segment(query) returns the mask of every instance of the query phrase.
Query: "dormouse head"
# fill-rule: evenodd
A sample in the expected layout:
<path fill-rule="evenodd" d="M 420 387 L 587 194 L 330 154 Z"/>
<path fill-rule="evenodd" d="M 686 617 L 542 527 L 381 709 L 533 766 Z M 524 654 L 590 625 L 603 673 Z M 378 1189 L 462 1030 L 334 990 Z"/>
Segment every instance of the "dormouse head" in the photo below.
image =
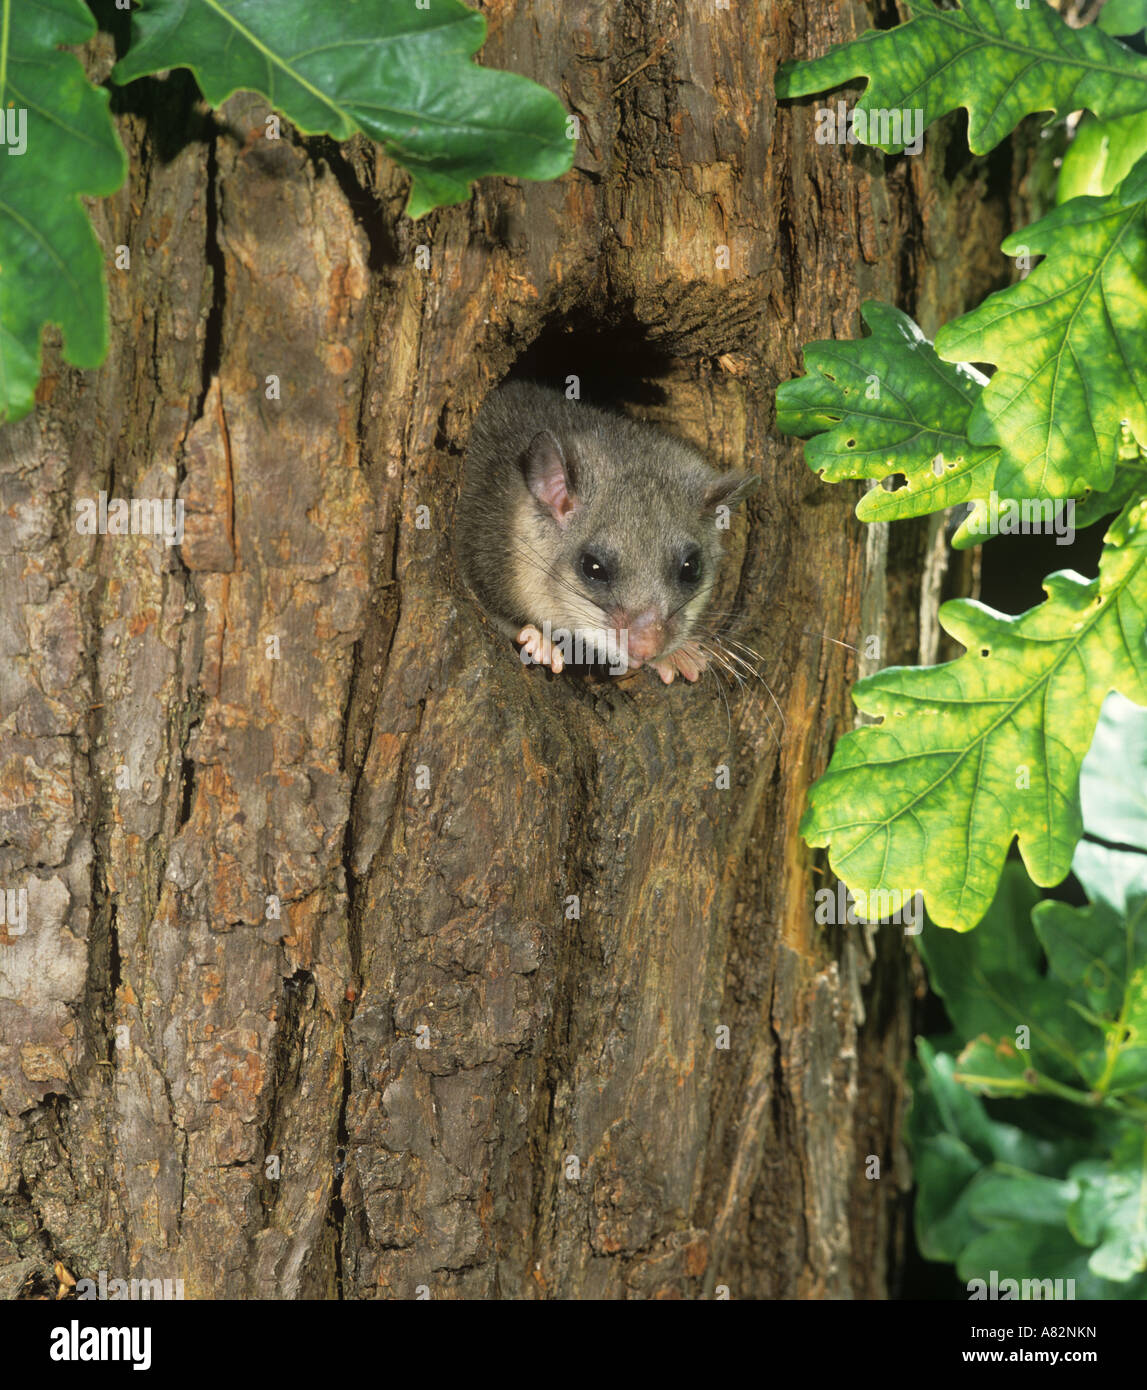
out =
<path fill-rule="evenodd" d="M 528 496 L 524 530 L 534 553 L 554 558 L 535 575 L 557 626 L 625 631 L 630 667 L 662 657 L 690 639 L 712 591 L 730 511 L 756 487 L 759 477 L 739 470 L 717 473 L 687 444 L 632 421 L 595 416 L 585 428 L 561 437 L 547 428 L 534 434 L 520 463 Z"/>

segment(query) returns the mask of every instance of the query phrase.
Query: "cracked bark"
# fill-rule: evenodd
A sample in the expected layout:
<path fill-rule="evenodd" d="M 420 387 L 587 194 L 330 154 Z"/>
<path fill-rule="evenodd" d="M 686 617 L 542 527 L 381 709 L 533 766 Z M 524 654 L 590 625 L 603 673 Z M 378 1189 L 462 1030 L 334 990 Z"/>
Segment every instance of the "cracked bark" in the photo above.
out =
<path fill-rule="evenodd" d="M 895 930 L 819 929 L 811 916 L 817 869 L 795 835 L 806 789 L 851 718 L 846 689 L 859 670 L 840 642 L 883 632 L 883 661 L 914 659 L 936 599 L 930 528 L 904 528 L 890 562 L 883 532 L 858 526 L 847 489 L 825 489 L 772 427 L 772 388 L 798 370 L 804 340 L 857 333 L 860 299 L 894 296 L 930 330 L 999 282 L 1009 188 L 991 190 L 982 161 L 945 183 L 942 134 L 913 162 L 816 146 L 808 109 L 775 110 L 772 66 L 865 27 L 863 7 L 769 4 L 722 12 L 629 0 L 616 6 L 492 4 L 485 62 L 527 73 L 557 91 L 583 127 L 575 172 L 555 185 L 485 180 L 472 202 L 412 224 L 401 215 L 406 179 L 367 143 L 263 139 L 265 105 L 245 96 L 205 119 L 181 76 L 147 84 L 119 122 L 133 170 L 125 190 L 92 210 L 105 248 L 131 246 L 131 271 L 109 271 L 113 348 L 102 371 L 79 375 L 49 351 L 36 417 L 0 434 L 5 653 L 0 756 L 3 885 L 28 887 L 29 932 L 0 942 L 0 1287 L 13 1294 L 61 1260 L 76 1276 L 179 1277 L 192 1297 L 552 1297 L 881 1296 L 904 1234 L 901 1068 L 909 1040 L 908 952 Z M 567 375 L 699 443 L 720 466 L 754 462 L 765 482 L 730 546 L 724 595 L 784 711 L 785 729 L 765 696 L 723 704 L 715 689 L 602 684 L 525 672 L 458 588 L 449 521 L 469 422 L 486 391 L 509 370 Z M 185 500 L 184 544 L 76 533 L 74 502 L 108 494 Z"/>

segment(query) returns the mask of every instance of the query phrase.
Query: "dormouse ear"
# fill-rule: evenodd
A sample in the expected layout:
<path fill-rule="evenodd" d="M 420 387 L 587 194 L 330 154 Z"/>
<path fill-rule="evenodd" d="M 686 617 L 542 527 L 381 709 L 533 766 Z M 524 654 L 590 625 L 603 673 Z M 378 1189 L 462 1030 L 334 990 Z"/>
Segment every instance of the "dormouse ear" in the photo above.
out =
<path fill-rule="evenodd" d="M 738 470 L 730 470 L 714 478 L 705 495 L 704 510 L 709 512 L 720 505 L 731 509 L 747 498 L 756 489 L 760 482 L 759 475 Z"/>
<path fill-rule="evenodd" d="M 557 438 L 548 430 L 542 430 L 533 437 L 523 457 L 522 470 L 528 489 L 562 527 L 568 524 L 570 516 L 580 503 L 574 491 L 575 484 L 572 469 Z"/>

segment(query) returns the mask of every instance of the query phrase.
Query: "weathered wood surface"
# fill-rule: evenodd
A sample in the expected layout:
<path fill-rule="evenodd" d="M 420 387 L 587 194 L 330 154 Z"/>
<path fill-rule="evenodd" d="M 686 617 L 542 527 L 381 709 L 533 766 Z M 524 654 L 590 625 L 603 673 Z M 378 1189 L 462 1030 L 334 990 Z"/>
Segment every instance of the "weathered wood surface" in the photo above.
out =
<path fill-rule="evenodd" d="M 366 143 L 264 139 L 264 104 L 240 96 L 213 122 L 183 76 L 137 84 L 119 122 L 133 169 L 124 191 L 93 210 L 104 247 L 130 246 L 130 271 L 109 270 L 113 348 L 102 371 L 78 375 L 50 352 L 36 417 L 0 433 L 3 638 L 0 775 L 3 886 L 28 888 L 29 930 L 0 943 L 0 1267 L 26 1291 L 59 1260 L 74 1274 L 183 1278 L 187 1297 L 520 1297 L 881 1296 L 903 1232 L 902 1067 L 909 1041 L 909 960 L 902 935 L 815 925 L 813 863 L 796 835 L 807 786 L 852 718 L 846 690 L 859 668 L 842 643 L 882 633 L 882 662 L 917 654 L 926 527 L 886 565 L 883 535 L 852 518 L 855 492 L 825 488 L 772 426 L 772 389 L 799 369 L 802 341 L 857 332 L 862 298 L 893 298 L 931 328 L 998 281 L 1005 204 L 975 165 L 946 183 L 942 136 L 911 161 L 816 145 L 811 104 L 777 111 L 771 77 L 780 57 L 816 53 L 868 24 L 861 4 L 507 3 L 485 4 L 492 31 L 482 61 L 528 74 L 555 90 L 582 125 L 575 171 L 552 185 L 485 180 L 471 202 L 413 224 L 402 216 L 406 178 Z M 647 673 L 620 686 L 525 671 L 456 585 L 449 527 L 468 425 L 486 391 L 514 367 L 581 379 L 702 446 L 716 464 L 759 467 L 764 483 L 732 537 L 723 596 L 775 695 L 723 699 L 712 682 L 665 689 Z M 76 533 L 75 501 L 99 494 L 184 499 L 184 543 Z M 111 65 L 105 38 L 88 55 L 94 72 Z"/>

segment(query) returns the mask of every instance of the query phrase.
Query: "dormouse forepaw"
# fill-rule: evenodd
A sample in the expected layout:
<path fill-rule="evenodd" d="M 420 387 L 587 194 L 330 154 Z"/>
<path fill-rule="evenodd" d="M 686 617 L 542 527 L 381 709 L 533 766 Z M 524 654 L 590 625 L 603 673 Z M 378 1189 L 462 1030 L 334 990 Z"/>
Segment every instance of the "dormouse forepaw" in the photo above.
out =
<path fill-rule="evenodd" d="M 689 681 L 694 683 L 707 668 L 707 657 L 695 643 L 689 641 L 663 657 L 649 663 L 658 673 L 664 684 L 671 684 L 678 673 Z"/>
<path fill-rule="evenodd" d="M 519 631 L 517 641 L 522 644 L 522 656 L 523 664 L 528 664 L 527 657 L 537 664 L 547 666 L 557 675 L 564 669 L 564 660 L 560 647 L 553 645 L 536 627 L 528 626 Z"/>

